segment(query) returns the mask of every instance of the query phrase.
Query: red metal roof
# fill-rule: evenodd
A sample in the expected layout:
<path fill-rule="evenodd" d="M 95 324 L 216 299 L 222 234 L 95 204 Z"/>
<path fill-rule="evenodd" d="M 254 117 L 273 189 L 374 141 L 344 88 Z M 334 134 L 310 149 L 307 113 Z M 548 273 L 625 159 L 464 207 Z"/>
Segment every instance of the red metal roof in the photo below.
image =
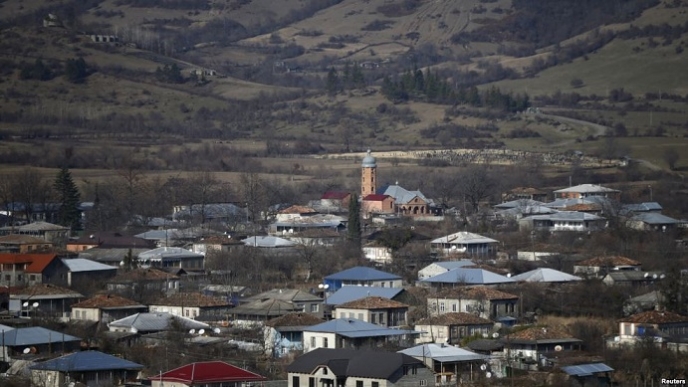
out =
<path fill-rule="evenodd" d="M 217 383 L 228 382 L 226 383 L 239 382 L 264 381 L 266 378 L 258 374 L 243 369 L 221 361 L 210 361 L 206 362 L 199 362 L 188 364 L 183 366 L 166 372 L 160 375 L 148 377 L 150 381 L 154 380 L 166 382 L 180 382 L 188 385 L 208 383 Z"/>
<path fill-rule="evenodd" d="M 58 256 L 55 254 L 26 254 L 8 253 L 0 254 L 0 264 L 9 264 L 28 263 L 25 273 L 34 273 L 38 274 L 43 272 L 43 270 Z"/>
<path fill-rule="evenodd" d="M 370 194 L 366 196 L 365 196 L 363 200 L 368 201 L 382 201 L 386 199 L 390 195 L 378 194 Z"/>

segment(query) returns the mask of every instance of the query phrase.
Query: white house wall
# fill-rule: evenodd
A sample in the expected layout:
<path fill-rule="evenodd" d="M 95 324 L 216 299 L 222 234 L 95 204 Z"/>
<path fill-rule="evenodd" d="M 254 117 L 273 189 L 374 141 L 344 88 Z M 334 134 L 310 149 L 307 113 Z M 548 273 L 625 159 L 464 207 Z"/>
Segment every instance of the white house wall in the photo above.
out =
<path fill-rule="evenodd" d="M 334 333 L 312 332 L 304 331 L 303 336 L 303 345 L 304 353 L 311 351 L 318 348 L 336 348 L 336 341 L 337 335 Z M 325 338 L 327 342 L 327 345 L 325 345 Z"/>

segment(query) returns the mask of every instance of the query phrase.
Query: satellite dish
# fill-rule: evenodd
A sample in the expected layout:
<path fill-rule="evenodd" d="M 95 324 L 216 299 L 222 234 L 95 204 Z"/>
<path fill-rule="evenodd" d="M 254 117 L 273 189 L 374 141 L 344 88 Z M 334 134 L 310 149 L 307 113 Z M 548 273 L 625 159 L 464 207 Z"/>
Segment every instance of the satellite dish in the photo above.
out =
<path fill-rule="evenodd" d="M 122 266 L 126 265 L 125 264 L 125 262 L 124 261 L 120 261 L 119 265 Z"/>
<path fill-rule="evenodd" d="M 219 334 L 221 333 L 221 329 L 219 328 L 214 328 L 213 331 L 215 334 Z"/>
<path fill-rule="evenodd" d="M 486 372 L 485 376 L 487 377 L 485 378 L 489 378 L 488 379 L 492 377 L 492 373 L 490 372 Z"/>
<path fill-rule="evenodd" d="M 509 272 L 506 276 L 509 278 L 511 278 L 512 274 L 510 273 Z"/>
<path fill-rule="evenodd" d="M 482 336 L 483 338 L 487 339 L 489 337 L 487 333 L 483 333 Z"/>
<path fill-rule="evenodd" d="M 487 366 L 486 364 L 482 364 L 480 367 L 480 368 L 482 371 L 486 371 L 487 370 Z"/>
<path fill-rule="evenodd" d="M 132 326 L 133 327 L 130 327 L 129 331 L 132 333 L 138 333 L 138 332 L 137 328 L 136 328 Z"/>
<path fill-rule="evenodd" d="M 24 355 L 25 354 L 29 354 L 31 351 L 31 349 L 27 347 L 28 348 L 26 348 L 22 351 Z"/>
<path fill-rule="evenodd" d="M 29 301 L 25 302 L 21 305 L 24 307 L 28 307 L 29 306 L 29 302 L 27 302 Z"/>
<path fill-rule="evenodd" d="M 560 345 L 558 345 L 554 347 L 554 350 L 557 352 L 559 352 L 563 350 L 563 347 Z"/>
<path fill-rule="evenodd" d="M 648 278 L 650 275 L 650 273 L 645 273 L 644 276 L 644 278 Z"/>
<path fill-rule="evenodd" d="M 658 277 L 657 273 L 656 275 L 655 273 L 653 276 L 653 279 L 657 279 Z"/>
<path fill-rule="evenodd" d="M 193 334 L 192 335 L 196 333 L 196 330 L 194 329 L 190 329 L 189 332 L 189 334 Z"/>
<path fill-rule="evenodd" d="M 203 335 L 205 332 L 205 330 L 204 329 L 200 329 L 198 332 L 199 335 Z"/>
<path fill-rule="evenodd" d="M 32 305 L 33 308 L 37 308 L 39 305 L 39 303 L 38 302 L 34 302 Z"/>
<path fill-rule="evenodd" d="M 665 278 L 665 274 L 661 274 L 663 275 L 660 275 L 660 279 L 664 279 Z"/>
<path fill-rule="evenodd" d="M 498 332 L 494 332 L 492 335 L 492 337 L 496 339 L 497 338 L 499 337 L 499 333 Z"/>

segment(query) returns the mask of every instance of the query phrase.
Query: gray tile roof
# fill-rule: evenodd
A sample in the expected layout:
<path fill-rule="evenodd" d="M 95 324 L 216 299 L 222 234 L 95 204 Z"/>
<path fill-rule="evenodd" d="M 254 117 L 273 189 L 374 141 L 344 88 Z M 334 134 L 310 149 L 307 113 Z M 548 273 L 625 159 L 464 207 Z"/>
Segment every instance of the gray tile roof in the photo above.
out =
<path fill-rule="evenodd" d="M 14 347 L 19 346 L 28 346 L 55 343 L 81 341 L 81 339 L 77 337 L 50 330 L 42 327 L 28 327 L 24 328 L 18 328 L 5 332 L 4 337 L 5 345 Z"/>
<path fill-rule="evenodd" d="M 389 336 L 412 335 L 418 335 L 420 332 L 409 330 L 387 328 L 360 320 L 352 318 L 339 318 L 306 328 L 304 331 L 311 332 L 334 333 L 345 337 L 352 338 L 377 337 Z"/>
<path fill-rule="evenodd" d="M 494 273 L 483 269 L 475 268 L 459 268 L 436 276 L 421 280 L 419 282 L 436 283 L 448 283 L 455 284 L 478 285 L 484 285 L 506 283 L 512 283 L 514 280 L 505 276 Z"/>
<path fill-rule="evenodd" d="M 287 368 L 287 372 L 309 374 L 321 366 L 328 366 L 337 377 L 356 377 L 376 379 L 390 379 L 402 366 L 413 366 L 424 367 L 423 363 L 419 360 L 401 353 L 370 351 L 347 349 L 335 349 L 319 348 L 303 355 L 294 360 Z"/>
<path fill-rule="evenodd" d="M 560 271 L 548 268 L 540 268 L 533 270 L 511 277 L 514 281 L 521 282 L 536 282 L 545 283 L 566 282 L 581 281 L 582 278 Z"/>
<path fill-rule="evenodd" d="M 445 362 L 462 362 L 475 361 L 489 359 L 489 356 L 482 355 L 468 350 L 453 346 L 434 344 L 422 344 L 398 352 L 417 358 L 423 358 L 428 357 L 436 361 Z"/>
<path fill-rule="evenodd" d="M 108 323 L 109 328 L 118 328 L 133 329 L 138 332 L 145 332 L 162 331 L 171 329 L 172 321 L 174 321 L 178 324 L 186 329 L 194 329 L 209 328 L 208 324 L 203 323 L 181 316 L 179 316 L 164 312 L 156 312 L 152 313 L 139 313 Z"/>
<path fill-rule="evenodd" d="M 159 261 L 167 259 L 195 258 L 203 257 L 203 255 L 182 248 L 176 247 L 162 247 L 147 251 L 138 255 L 138 259 L 142 261 Z"/>
<path fill-rule="evenodd" d="M 438 238 L 431 241 L 431 244 L 462 244 L 460 245 L 473 244 L 498 243 L 498 241 L 478 234 L 462 231 L 455 233 L 449 235 Z"/>
<path fill-rule="evenodd" d="M 372 281 L 395 280 L 401 279 L 400 276 L 368 267 L 357 266 L 326 276 L 324 280 L 330 280 L 337 281 L 335 280 L 352 281 Z"/>
<path fill-rule="evenodd" d="M 63 356 L 33 365 L 29 368 L 39 370 L 48 370 L 64 372 L 81 372 L 129 370 L 135 370 L 144 369 L 143 365 L 136 363 L 114 356 L 97 351 L 82 351 Z"/>
<path fill-rule="evenodd" d="M 561 367 L 562 371 L 569 375 L 581 377 L 582 376 L 590 376 L 595 373 L 608 372 L 614 371 L 614 369 L 610 367 L 603 363 L 590 363 L 588 364 L 583 364 L 571 366 Z"/>
<path fill-rule="evenodd" d="M 620 192 L 620 191 L 613 189 L 597 185 L 591 184 L 583 184 L 575 186 L 566 188 L 554 191 L 556 193 L 566 193 L 570 192 L 575 193 L 603 193 L 616 192 Z"/>
<path fill-rule="evenodd" d="M 659 213 L 641 213 L 630 219 L 634 221 L 639 221 L 647 224 L 654 225 L 671 225 L 681 223 L 680 221 L 670 217 L 664 215 Z"/>
<path fill-rule="evenodd" d="M 80 258 L 74 258 L 72 259 L 62 259 L 62 261 L 67 267 L 70 272 L 81 272 L 104 271 L 115 271 L 118 269 L 112 266 L 96 262 L 88 259 Z"/>
<path fill-rule="evenodd" d="M 384 191 L 380 193 L 386 195 L 393 197 L 396 204 L 405 204 L 410 202 L 413 198 L 417 196 L 428 204 L 432 204 L 432 201 L 424 196 L 419 190 L 414 191 L 410 191 L 398 185 L 388 185 Z"/>
<path fill-rule="evenodd" d="M 591 221 L 602 220 L 606 218 L 604 218 L 593 214 L 581 212 L 571 211 L 562 211 L 551 214 L 545 215 L 537 215 L 528 217 L 528 219 L 539 220 L 564 221 L 576 222 Z"/>
<path fill-rule="evenodd" d="M 254 237 L 249 237 L 243 240 L 243 242 L 246 246 L 264 248 L 276 248 L 293 247 L 298 244 L 289 240 L 277 237 L 271 236 L 252 236 Z"/>
<path fill-rule="evenodd" d="M 504 209 L 502 210 L 509 209 L 520 208 L 535 207 L 543 205 L 544 203 L 539 201 L 528 199 L 518 199 L 520 200 L 515 200 L 498 204 L 493 207 L 499 209 Z"/>

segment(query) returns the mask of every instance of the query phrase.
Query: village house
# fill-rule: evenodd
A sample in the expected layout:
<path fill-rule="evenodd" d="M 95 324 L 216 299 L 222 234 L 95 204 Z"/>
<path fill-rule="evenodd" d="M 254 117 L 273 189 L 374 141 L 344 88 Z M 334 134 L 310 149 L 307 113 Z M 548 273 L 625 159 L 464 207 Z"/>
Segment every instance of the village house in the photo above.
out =
<path fill-rule="evenodd" d="M 502 339 L 504 346 L 504 357 L 511 360 L 513 367 L 528 370 L 537 370 L 541 364 L 541 356 L 546 358 L 558 352 L 580 350 L 582 345 L 582 341 L 574 337 L 566 330 L 560 327 L 548 327 L 534 326 L 506 335 Z"/>
<path fill-rule="evenodd" d="M 321 318 L 323 317 L 323 306 L 324 300 L 316 295 L 297 289 L 272 289 L 272 290 L 248 297 L 240 301 L 243 303 L 257 301 L 269 300 L 272 299 L 292 303 L 297 311 L 313 314 Z"/>
<path fill-rule="evenodd" d="M 604 276 L 602 280 L 603 283 L 610 286 L 625 286 L 644 287 L 653 286 L 657 284 L 665 278 L 665 274 L 660 271 L 627 271 L 613 271 Z"/>
<path fill-rule="evenodd" d="M 33 253 L 43 253 L 48 252 L 53 249 L 53 244 L 44 240 L 44 239 L 28 235 L 9 234 L 9 235 L 0 236 L 0 248 L 3 252 L 24 254 Z"/>
<path fill-rule="evenodd" d="M 193 243 L 191 251 L 195 253 L 205 255 L 209 254 L 224 253 L 237 250 L 245 245 L 240 239 L 232 238 L 228 235 L 218 235 L 216 236 L 203 237 Z"/>
<path fill-rule="evenodd" d="M 177 247 L 161 247 L 139 254 L 137 258 L 141 265 L 145 267 L 148 266 L 162 268 L 178 268 L 190 270 L 202 270 L 204 266 L 204 255 L 202 254 L 195 253 L 185 249 Z"/>
<path fill-rule="evenodd" d="M 0 286 L 7 286 L 18 287 L 27 286 L 60 280 L 60 263 L 57 254 L 51 253 L 35 254 L 0 253 Z"/>
<path fill-rule="evenodd" d="M 196 292 L 178 292 L 152 302 L 149 306 L 150 312 L 164 312 L 186 317 L 205 321 L 216 320 L 226 320 L 232 306 L 231 302 L 225 299 L 212 297 Z"/>
<path fill-rule="evenodd" d="M 600 216 L 584 212 L 566 211 L 560 211 L 552 214 L 528 216 L 519 220 L 519 228 L 522 230 L 545 230 L 554 232 L 561 231 L 575 231 L 582 232 L 603 230 L 606 226 L 606 219 Z"/>
<path fill-rule="evenodd" d="M 403 282 L 400 276 L 371 268 L 360 266 L 356 266 L 324 277 L 324 284 L 328 285 L 330 292 L 334 292 L 342 287 L 347 285 L 360 286 L 397 287 L 403 287 Z"/>
<path fill-rule="evenodd" d="M 417 285 L 421 286 L 432 287 L 439 289 L 473 286 L 496 286 L 504 284 L 509 284 L 515 282 L 510 278 L 481 268 L 469 267 L 460 267 L 438 275 L 418 281 Z"/>
<path fill-rule="evenodd" d="M 576 199 L 597 196 L 608 198 L 618 201 L 620 198 L 621 191 L 593 184 L 583 184 L 554 191 L 555 199 L 562 198 L 569 198 Z"/>
<path fill-rule="evenodd" d="M 8 235 L 12 234 L 33 236 L 44 240 L 47 242 L 57 246 L 62 246 L 67 242 L 70 231 L 70 227 L 65 227 L 45 222 L 40 221 L 20 226 L 9 226 L 0 228 L 0 235 Z"/>
<path fill-rule="evenodd" d="M 69 352 L 80 349 L 81 338 L 69 335 L 64 333 L 51 330 L 38 326 L 32 327 L 25 327 L 3 330 L 2 339 L 2 343 L 0 343 L 0 354 L 4 354 L 3 358 L 7 360 L 17 359 L 23 357 L 26 353 L 28 347 L 28 353 L 35 355 L 37 354 L 49 356 L 53 354 Z"/>
<path fill-rule="evenodd" d="M 461 288 L 446 289 L 439 292 L 434 296 L 428 297 L 427 302 L 430 315 L 440 315 L 448 313 L 464 312 L 474 314 L 482 318 L 493 320 L 493 321 L 503 317 L 518 317 L 518 296 L 501 291 L 493 288 L 485 287 L 459 287 Z"/>
<path fill-rule="evenodd" d="M 398 352 L 415 358 L 422 361 L 435 375 L 435 381 L 437 385 L 451 386 L 460 385 L 464 383 L 469 383 L 473 380 L 477 380 L 481 372 L 481 368 L 491 357 L 450 345 L 439 344 L 421 344 Z"/>
<path fill-rule="evenodd" d="M 629 227 L 639 230 L 648 231 L 659 231 L 661 232 L 672 231 L 678 228 L 682 223 L 681 221 L 659 213 L 646 212 L 644 213 L 640 213 L 631 217 L 630 218 L 627 223 Z"/>
<path fill-rule="evenodd" d="M 530 200 L 534 201 L 543 202 L 547 200 L 548 196 L 547 192 L 541 190 L 536 188 L 530 187 L 517 187 L 507 191 L 502 194 L 502 201 L 505 202 L 521 200 Z"/>
<path fill-rule="evenodd" d="M 148 378 L 151 387 L 194 387 L 198 386 L 215 387 L 237 387 L 262 386 L 266 378 L 260 375 L 239 367 L 220 361 L 206 361 L 188 364 L 159 374 Z"/>
<path fill-rule="evenodd" d="M 72 258 L 68 259 L 61 259 L 60 262 L 66 272 L 66 278 L 58 283 L 59 285 L 71 287 L 87 287 L 96 283 L 101 283 L 113 278 L 117 275 L 117 268 L 87 259 L 81 258 Z M 50 283 L 56 283 L 54 280 Z"/>
<path fill-rule="evenodd" d="M 163 312 L 150 312 L 152 313 L 140 312 L 118 320 L 113 321 L 107 324 L 110 332 L 124 332 L 142 334 L 153 333 L 178 329 L 190 330 L 191 329 L 209 329 L 211 325 L 181 316 Z"/>
<path fill-rule="evenodd" d="M 148 307 L 129 299 L 113 294 L 99 294 L 87 299 L 79 302 L 72 305 L 71 319 L 76 320 L 101 322 L 108 323 L 115 320 L 121 319 L 136 313 L 148 311 Z"/>
<path fill-rule="evenodd" d="M 442 261 L 432 263 L 426 266 L 419 270 L 418 275 L 418 280 L 422 280 L 436 276 L 447 272 L 456 269 L 468 266 L 475 265 L 471 260 L 463 259 L 462 260 Z"/>
<path fill-rule="evenodd" d="M 363 197 L 361 203 L 361 212 L 364 218 L 369 218 L 378 214 L 391 214 L 395 213 L 395 202 L 394 198 L 388 195 L 380 194 L 370 194 Z"/>
<path fill-rule="evenodd" d="M 81 385 L 123 385 L 137 381 L 138 374 L 145 367 L 140 364 L 98 351 L 80 351 L 49 360 L 33 364 L 29 367 L 31 371 L 31 379 L 34 385 L 44 387 L 60 387 L 77 383 Z"/>
<path fill-rule="evenodd" d="M 413 342 L 413 338 L 420 333 L 412 330 L 396 329 L 385 327 L 353 318 L 340 318 L 327 321 L 304 329 L 303 339 L 304 341 L 304 352 L 312 351 L 318 348 L 350 348 L 354 349 L 373 348 L 380 346 L 388 342 L 393 342 L 399 345 L 409 344 Z"/>
<path fill-rule="evenodd" d="M 387 298 L 375 296 L 369 296 L 363 298 L 338 305 L 334 313 L 335 318 L 345 319 L 346 318 L 356 318 L 359 320 L 387 327 L 398 327 L 407 325 L 407 321 L 408 305 Z"/>
<path fill-rule="evenodd" d="M 303 330 L 309 327 L 323 322 L 323 319 L 308 313 L 298 312 L 296 313 L 290 313 L 270 320 L 266 322 L 263 330 L 266 354 L 273 357 L 281 357 L 295 351 L 303 351 Z"/>
<path fill-rule="evenodd" d="M 407 387 L 412 386 L 435 387 L 435 378 L 433 373 L 419 360 L 405 354 L 389 352 L 346 349 L 330 349 L 320 348 L 301 355 L 287 367 L 288 377 L 288 387 L 380 387 Z"/>
<path fill-rule="evenodd" d="M 621 256 L 600 256 L 581 261 L 574 264 L 574 274 L 590 278 L 602 278 L 611 272 L 626 271 L 638 271 L 642 268 L 640 262 Z"/>
<path fill-rule="evenodd" d="M 688 351 L 688 344 L 685 342 L 688 337 L 688 317 L 667 311 L 662 311 L 652 310 L 634 314 L 619 320 L 619 335 L 614 337 L 612 341 L 608 341 L 608 346 L 612 347 L 637 344 L 645 338 L 652 338 L 655 343 L 663 348 L 670 348 Z"/>
<path fill-rule="evenodd" d="M 95 233 L 87 234 L 75 240 L 71 240 L 65 244 L 67 251 L 78 252 L 98 247 L 103 248 L 117 248 L 126 249 L 130 248 L 135 249 L 151 249 L 155 248 L 155 242 L 132 236 L 128 236 L 117 232 L 97 232 Z"/>
<path fill-rule="evenodd" d="M 292 313 L 303 312 L 303 308 L 290 301 L 282 300 L 271 298 L 257 299 L 252 301 L 235 307 L 230 310 L 231 316 L 231 323 L 233 326 L 251 328 L 258 326 L 262 326 L 269 320 Z"/>
<path fill-rule="evenodd" d="M 494 322 L 471 313 L 461 312 L 451 312 L 421 319 L 415 323 L 414 330 L 422 332 L 419 338 L 416 339 L 416 344 L 431 343 L 459 345 L 464 338 L 488 334 L 494 329 Z"/>
<path fill-rule="evenodd" d="M 350 192 L 331 191 L 327 191 L 321 196 L 320 201 L 320 206 L 327 208 L 343 209 L 347 209 L 352 195 Z"/>
<path fill-rule="evenodd" d="M 76 291 L 49 284 L 37 284 L 32 286 L 22 289 L 16 293 L 10 295 L 9 310 L 18 313 L 22 316 L 29 317 L 41 316 L 44 317 L 69 318 L 71 314 L 71 306 L 85 297 Z"/>
<path fill-rule="evenodd" d="M 472 255 L 480 257 L 490 257 L 495 255 L 498 250 L 499 241 L 476 234 L 463 231 L 432 240 L 430 244 L 432 251 L 444 256 L 459 254 L 463 254 Z"/>
<path fill-rule="evenodd" d="M 130 298 L 141 298 L 132 296 L 152 295 L 156 295 L 179 290 L 180 278 L 177 276 L 161 270 L 153 268 L 137 268 L 135 269 L 122 271 L 113 278 L 107 282 L 107 290 L 110 292 L 116 292 Z"/>

